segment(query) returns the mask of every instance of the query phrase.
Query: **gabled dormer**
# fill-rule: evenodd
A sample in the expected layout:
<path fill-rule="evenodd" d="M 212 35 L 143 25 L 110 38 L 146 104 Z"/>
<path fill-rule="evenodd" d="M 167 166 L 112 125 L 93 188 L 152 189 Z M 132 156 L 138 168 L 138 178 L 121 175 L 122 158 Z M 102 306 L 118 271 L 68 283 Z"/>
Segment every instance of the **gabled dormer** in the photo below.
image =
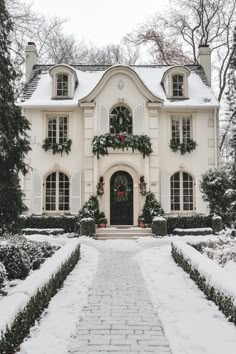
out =
<path fill-rule="evenodd" d="M 164 88 L 166 95 L 168 99 L 184 99 L 189 98 L 188 91 L 188 78 L 191 72 L 187 67 L 183 66 L 173 66 L 166 70 L 162 78 L 161 82 Z"/>
<path fill-rule="evenodd" d="M 49 73 L 52 79 L 52 98 L 55 99 L 71 99 L 74 97 L 74 93 L 76 88 L 78 84 L 78 81 L 77 74 L 74 68 L 66 64 L 59 64 L 54 66 L 49 69 Z"/>

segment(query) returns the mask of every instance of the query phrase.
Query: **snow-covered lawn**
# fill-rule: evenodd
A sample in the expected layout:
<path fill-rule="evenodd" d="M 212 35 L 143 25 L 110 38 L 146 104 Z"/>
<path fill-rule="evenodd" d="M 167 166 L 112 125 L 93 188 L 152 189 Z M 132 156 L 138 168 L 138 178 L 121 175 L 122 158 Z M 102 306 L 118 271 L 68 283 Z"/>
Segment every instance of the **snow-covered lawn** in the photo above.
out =
<path fill-rule="evenodd" d="M 81 259 L 65 281 L 63 287 L 54 297 L 51 301 L 47 310 L 45 311 L 39 324 L 32 328 L 30 334 L 30 338 L 25 340 L 20 349 L 20 354 L 67 354 L 71 335 L 75 332 L 76 326 L 82 307 L 86 305 L 88 297 L 89 289 L 91 283 L 95 275 L 99 258 L 99 254 L 97 250 L 89 246 L 82 245 L 81 250 Z"/>
<path fill-rule="evenodd" d="M 232 354 L 236 352 L 236 328 L 233 324 L 228 322 L 224 316 L 213 303 L 207 300 L 204 295 L 184 271 L 178 267 L 172 258 L 170 246 L 161 246 L 156 247 L 143 251 L 136 256 L 152 299 L 154 305 L 161 319 L 163 326 L 171 347 L 173 354 L 222 354 Z"/>

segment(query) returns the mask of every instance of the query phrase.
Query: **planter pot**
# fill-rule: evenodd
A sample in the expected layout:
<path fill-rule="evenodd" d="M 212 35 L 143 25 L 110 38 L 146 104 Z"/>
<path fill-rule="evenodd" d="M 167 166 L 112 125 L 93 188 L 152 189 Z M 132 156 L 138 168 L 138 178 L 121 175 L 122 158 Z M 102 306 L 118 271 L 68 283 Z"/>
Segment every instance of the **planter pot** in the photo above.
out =
<path fill-rule="evenodd" d="M 139 225 L 139 227 L 144 228 L 145 228 L 145 224 L 142 222 L 140 222 Z"/>
<path fill-rule="evenodd" d="M 103 223 L 99 224 L 99 228 L 106 228 L 106 224 L 101 224 Z"/>

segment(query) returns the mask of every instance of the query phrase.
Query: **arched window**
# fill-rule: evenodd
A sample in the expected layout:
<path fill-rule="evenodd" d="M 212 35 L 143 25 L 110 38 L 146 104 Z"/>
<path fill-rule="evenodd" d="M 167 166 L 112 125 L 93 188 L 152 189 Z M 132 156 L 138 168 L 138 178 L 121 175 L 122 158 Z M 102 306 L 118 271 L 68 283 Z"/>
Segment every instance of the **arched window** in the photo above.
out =
<path fill-rule="evenodd" d="M 57 75 L 56 90 L 56 96 L 61 97 L 68 97 L 69 93 L 69 87 L 68 82 L 69 82 L 67 74 L 59 74 Z"/>
<path fill-rule="evenodd" d="M 173 97 L 180 97 L 184 96 L 184 76 L 182 75 L 173 75 L 172 78 L 172 83 Z"/>
<path fill-rule="evenodd" d="M 113 134 L 125 133 L 132 134 L 132 115 L 130 111 L 127 107 L 123 106 L 117 106 L 111 111 L 110 116 L 110 133 Z"/>
<path fill-rule="evenodd" d="M 194 190 L 193 188 L 194 184 L 193 177 L 189 174 L 185 172 L 178 172 L 171 176 L 171 211 L 190 211 L 194 210 Z"/>
<path fill-rule="evenodd" d="M 47 176 L 45 186 L 45 210 L 48 211 L 68 211 L 70 207 L 69 202 L 69 188 L 70 190 L 69 180 L 68 176 L 61 172 L 54 172 Z"/>

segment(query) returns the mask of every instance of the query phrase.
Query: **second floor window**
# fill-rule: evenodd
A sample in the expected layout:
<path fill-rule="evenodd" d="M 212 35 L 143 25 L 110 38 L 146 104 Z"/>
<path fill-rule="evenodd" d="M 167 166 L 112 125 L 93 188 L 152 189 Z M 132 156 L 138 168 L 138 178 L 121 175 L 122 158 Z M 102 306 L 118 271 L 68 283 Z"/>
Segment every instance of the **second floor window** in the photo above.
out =
<path fill-rule="evenodd" d="M 56 92 L 56 96 L 59 97 L 68 97 L 69 93 L 68 86 L 68 75 L 64 74 L 59 74 L 57 75 Z"/>
<path fill-rule="evenodd" d="M 47 124 L 47 137 L 50 141 L 52 143 L 58 143 L 60 144 L 64 142 L 68 139 L 68 117 L 66 116 L 57 116 L 53 117 L 48 117 Z"/>
<path fill-rule="evenodd" d="M 174 142 L 179 143 L 189 143 L 192 138 L 192 121 L 191 117 L 186 117 L 172 116 L 171 119 L 171 138 Z"/>
<path fill-rule="evenodd" d="M 183 75 L 174 75 L 172 78 L 172 82 L 173 88 L 172 86 L 173 92 L 173 97 L 180 97 L 184 96 L 184 79 Z"/>
<path fill-rule="evenodd" d="M 132 115 L 130 111 L 127 107 L 123 106 L 117 106 L 111 111 L 110 116 L 110 133 L 113 134 L 125 133 L 132 134 Z"/>

